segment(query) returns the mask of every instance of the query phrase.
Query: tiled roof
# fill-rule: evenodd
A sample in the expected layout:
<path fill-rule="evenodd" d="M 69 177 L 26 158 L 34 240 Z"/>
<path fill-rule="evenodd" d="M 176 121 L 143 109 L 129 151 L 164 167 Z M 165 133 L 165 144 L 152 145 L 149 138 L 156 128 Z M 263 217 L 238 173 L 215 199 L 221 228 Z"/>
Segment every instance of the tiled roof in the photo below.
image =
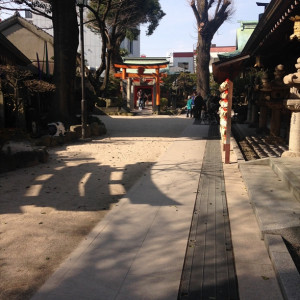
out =
<path fill-rule="evenodd" d="M 193 57 L 193 52 L 174 52 L 173 55 L 173 57 Z"/>
<path fill-rule="evenodd" d="M 210 52 L 232 52 L 236 50 L 236 47 L 234 46 L 222 46 L 218 47 L 212 47 L 210 48 Z"/>

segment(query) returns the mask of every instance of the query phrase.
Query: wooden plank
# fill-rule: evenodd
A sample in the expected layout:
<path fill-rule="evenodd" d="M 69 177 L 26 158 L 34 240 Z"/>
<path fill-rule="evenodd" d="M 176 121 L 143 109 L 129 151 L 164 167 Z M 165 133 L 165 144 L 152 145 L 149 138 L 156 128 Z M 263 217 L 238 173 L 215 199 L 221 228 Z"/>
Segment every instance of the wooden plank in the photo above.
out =
<path fill-rule="evenodd" d="M 163 64 L 161 65 L 157 64 L 151 65 L 152 64 L 144 65 L 137 65 L 129 64 L 131 65 L 121 64 L 115 64 L 113 65 L 117 68 L 128 69 L 136 69 L 140 68 L 149 69 L 158 69 L 167 68 L 168 65 L 167 64 Z"/>

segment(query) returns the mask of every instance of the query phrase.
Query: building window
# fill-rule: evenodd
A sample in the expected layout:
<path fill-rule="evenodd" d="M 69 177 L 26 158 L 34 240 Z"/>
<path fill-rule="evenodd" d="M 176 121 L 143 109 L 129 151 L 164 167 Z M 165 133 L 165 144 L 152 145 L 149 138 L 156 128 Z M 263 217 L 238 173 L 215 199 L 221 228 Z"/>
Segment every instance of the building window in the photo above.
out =
<path fill-rule="evenodd" d="M 185 71 L 188 70 L 189 70 L 189 63 L 187 62 L 179 62 L 178 65 L 178 67 L 180 67 L 184 69 Z"/>
<path fill-rule="evenodd" d="M 129 43 L 129 53 L 132 54 L 133 54 L 133 41 L 130 40 Z"/>
<path fill-rule="evenodd" d="M 32 19 L 32 14 L 30 10 L 25 10 L 25 18 L 28 19 Z"/>

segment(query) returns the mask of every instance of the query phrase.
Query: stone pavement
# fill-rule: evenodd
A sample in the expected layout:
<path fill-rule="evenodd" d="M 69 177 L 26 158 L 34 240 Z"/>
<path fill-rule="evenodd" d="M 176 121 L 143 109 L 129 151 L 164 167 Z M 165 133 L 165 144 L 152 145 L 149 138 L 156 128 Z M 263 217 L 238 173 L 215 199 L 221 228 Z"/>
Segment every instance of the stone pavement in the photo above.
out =
<path fill-rule="evenodd" d="M 183 296 L 188 299 L 282 299 L 274 271 L 254 216 L 238 167 L 237 160 L 232 151 L 231 164 L 222 166 L 222 156 L 220 150 L 220 141 L 207 139 L 209 126 L 190 124 L 182 134 L 158 160 L 151 170 L 136 183 L 133 187 L 94 229 L 70 256 L 49 279 L 32 299 L 40 299 L 111 299 L 132 300 L 151 299 L 174 300 Z M 189 248 L 193 248 L 192 254 L 193 262 L 188 264 L 189 254 Z M 185 273 L 184 266 L 190 266 L 191 273 Z M 217 281 L 224 283 L 219 290 Z M 228 204 L 229 220 L 226 214 Z M 202 293 L 204 287 L 209 293 Z M 231 228 L 232 242 L 231 241 L 229 228 Z M 187 276 L 190 280 L 187 285 Z"/>
<path fill-rule="evenodd" d="M 190 125 L 159 159 L 157 163 L 133 187 L 95 228 L 92 232 L 52 276 L 32 299 L 134 299 L 176 299 L 178 291 L 194 205 L 205 146 L 208 127 L 193 126 L 190 120 Z"/>

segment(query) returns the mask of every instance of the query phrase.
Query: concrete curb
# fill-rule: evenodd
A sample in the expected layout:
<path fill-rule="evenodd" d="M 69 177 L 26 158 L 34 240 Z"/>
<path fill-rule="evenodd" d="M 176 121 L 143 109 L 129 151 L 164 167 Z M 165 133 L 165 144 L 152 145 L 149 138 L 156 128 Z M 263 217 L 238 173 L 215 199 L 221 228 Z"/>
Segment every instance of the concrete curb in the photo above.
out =
<path fill-rule="evenodd" d="M 235 138 L 231 137 L 232 148 L 236 156 L 237 160 L 238 163 L 246 160 L 244 158 L 242 153 L 243 152 L 241 152 L 237 142 L 236 142 Z"/>
<path fill-rule="evenodd" d="M 247 189 L 243 178 L 239 169 L 239 163 L 243 163 L 244 159 L 238 159 L 240 150 L 236 146 L 236 142 L 232 138 L 231 142 L 232 156 L 230 160 L 230 164 L 224 166 L 225 181 L 229 215 L 230 219 L 233 247 L 239 290 L 239 295 L 241 300 L 257 299 L 274 300 L 284 299 L 268 252 L 264 242 L 261 238 L 261 233 L 247 193 Z"/>
<path fill-rule="evenodd" d="M 291 257 L 281 236 L 275 235 L 265 234 L 264 237 L 265 243 L 275 271 L 277 279 L 281 289 L 284 299 L 291 300 L 296 300 L 300 299 L 300 276 Z"/>

